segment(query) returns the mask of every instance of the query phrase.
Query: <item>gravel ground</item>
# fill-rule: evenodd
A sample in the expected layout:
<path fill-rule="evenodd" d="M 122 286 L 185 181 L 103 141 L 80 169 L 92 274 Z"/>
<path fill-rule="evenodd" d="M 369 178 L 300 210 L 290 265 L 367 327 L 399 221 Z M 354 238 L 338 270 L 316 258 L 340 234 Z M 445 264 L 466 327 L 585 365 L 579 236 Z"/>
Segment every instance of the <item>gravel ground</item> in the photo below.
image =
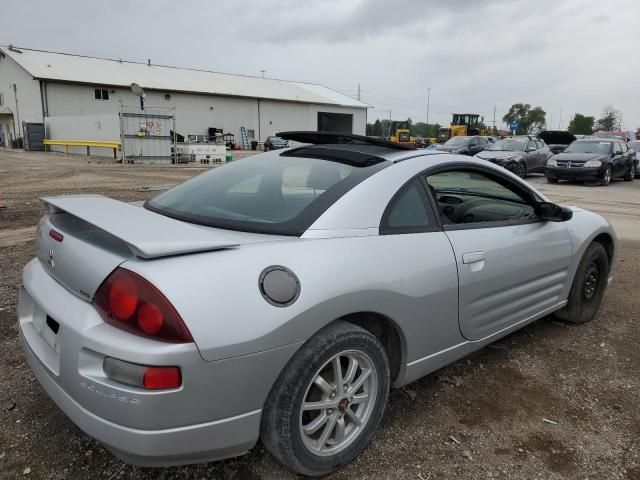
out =
<path fill-rule="evenodd" d="M 589 188 L 578 185 L 547 185 L 540 176 L 529 180 L 555 200 L 596 210 L 611 220 L 621 236 L 621 253 L 616 277 L 595 320 L 584 326 L 570 326 L 545 318 L 456 363 L 391 394 L 385 417 L 370 447 L 349 466 L 329 478 L 338 479 L 537 479 L 619 479 L 640 480 L 640 337 L 637 322 L 640 305 L 638 292 L 640 237 L 640 183 L 616 182 L 608 188 Z M 0 478 L 137 478 L 287 479 L 296 477 L 279 465 L 260 445 L 247 456 L 222 462 L 164 469 L 146 469 L 125 465 L 81 431 L 59 411 L 34 379 L 19 346 L 15 311 L 22 266 L 34 255 L 33 230 L 43 211 L 37 197 L 47 194 L 101 193 L 123 200 L 143 200 L 155 194 L 152 190 L 181 181 L 205 170 L 200 168 L 123 166 L 85 157 L 0 150 L 0 199 L 8 206 L 0 211 Z"/>

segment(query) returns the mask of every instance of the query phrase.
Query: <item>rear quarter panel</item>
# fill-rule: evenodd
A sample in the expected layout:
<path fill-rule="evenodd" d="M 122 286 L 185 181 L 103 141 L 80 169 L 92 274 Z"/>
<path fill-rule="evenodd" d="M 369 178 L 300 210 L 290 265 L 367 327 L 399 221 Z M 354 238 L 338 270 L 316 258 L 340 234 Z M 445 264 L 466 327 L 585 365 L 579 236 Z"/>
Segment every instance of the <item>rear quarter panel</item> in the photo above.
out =
<path fill-rule="evenodd" d="M 306 340 L 325 325 L 348 314 L 360 312 L 374 312 L 386 316 L 397 324 L 401 332 L 404 356 L 403 362 L 409 362 L 426 354 L 438 351 L 461 341 L 457 318 L 458 284 L 457 271 L 450 244 L 442 231 L 433 233 L 317 239 L 299 239 L 241 247 L 237 249 L 151 261 L 130 261 L 122 265 L 146 277 L 168 297 L 187 324 L 205 360 L 212 361 L 266 350 Z M 292 270 L 300 279 L 301 289 L 298 301 L 287 307 L 272 306 L 262 296 L 259 289 L 259 278 L 262 271 L 271 265 L 282 265 Z"/>

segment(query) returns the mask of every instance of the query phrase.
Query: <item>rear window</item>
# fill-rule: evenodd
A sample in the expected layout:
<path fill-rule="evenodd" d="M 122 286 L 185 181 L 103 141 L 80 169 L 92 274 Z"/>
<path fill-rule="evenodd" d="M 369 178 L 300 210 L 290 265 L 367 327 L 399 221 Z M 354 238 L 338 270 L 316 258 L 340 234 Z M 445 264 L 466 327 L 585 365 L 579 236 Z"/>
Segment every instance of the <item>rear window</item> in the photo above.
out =
<path fill-rule="evenodd" d="M 337 152 L 335 159 L 331 159 L 331 150 L 322 149 L 325 159 L 310 158 L 312 149 L 307 148 L 300 151 L 305 158 L 293 156 L 295 150 L 279 156 L 267 158 L 260 155 L 230 163 L 187 181 L 163 193 L 146 203 L 145 207 L 155 212 L 188 222 L 235 230 L 286 235 L 300 235 L 331 205 L 349 190 L 366 178 L 390 163 L 367 155 L 352 154 L 345 157 L 344 152 Z"/>

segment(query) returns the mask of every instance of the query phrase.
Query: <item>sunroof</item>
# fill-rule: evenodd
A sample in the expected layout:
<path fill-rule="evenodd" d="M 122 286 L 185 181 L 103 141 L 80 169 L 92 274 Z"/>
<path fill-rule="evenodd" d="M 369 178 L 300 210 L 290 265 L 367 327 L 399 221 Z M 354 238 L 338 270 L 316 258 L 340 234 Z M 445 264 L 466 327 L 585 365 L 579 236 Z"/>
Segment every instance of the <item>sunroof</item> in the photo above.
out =
<path fill-rule="evenodd" d="M 345 164 L 356 167 L 367 167 L 388 161 L 380 155 L 390 150 L 383 147 L 368 145 L 312 145 L 310 146 L 305 146 L 285 151 L 279 155 L 283 157 L 297 157 L 321 159 Z"/>

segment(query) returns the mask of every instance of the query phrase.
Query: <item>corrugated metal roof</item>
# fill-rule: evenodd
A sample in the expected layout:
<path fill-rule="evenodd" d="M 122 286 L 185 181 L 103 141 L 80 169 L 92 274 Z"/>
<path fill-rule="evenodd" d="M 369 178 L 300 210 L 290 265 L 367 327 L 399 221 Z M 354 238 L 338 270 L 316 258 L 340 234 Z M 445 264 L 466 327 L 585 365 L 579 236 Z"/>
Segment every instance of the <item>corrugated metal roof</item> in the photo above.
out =
<path fill-rule="evenodd" d="M 153 90 L 202 93 L 323 104 L 361 108 L 366 108 L 370 105 L 354 99 L 321 85 L 214 72 L 124 61 L 81 56 L 69 54 L 19 48 L 10 49 L 5 47 L 0 47 L 0 51 L 12 59 L 35 78 L 68 82 L 109 86 L 129 87 L 132 83 L 136 83 L 146 89 Z"/>

